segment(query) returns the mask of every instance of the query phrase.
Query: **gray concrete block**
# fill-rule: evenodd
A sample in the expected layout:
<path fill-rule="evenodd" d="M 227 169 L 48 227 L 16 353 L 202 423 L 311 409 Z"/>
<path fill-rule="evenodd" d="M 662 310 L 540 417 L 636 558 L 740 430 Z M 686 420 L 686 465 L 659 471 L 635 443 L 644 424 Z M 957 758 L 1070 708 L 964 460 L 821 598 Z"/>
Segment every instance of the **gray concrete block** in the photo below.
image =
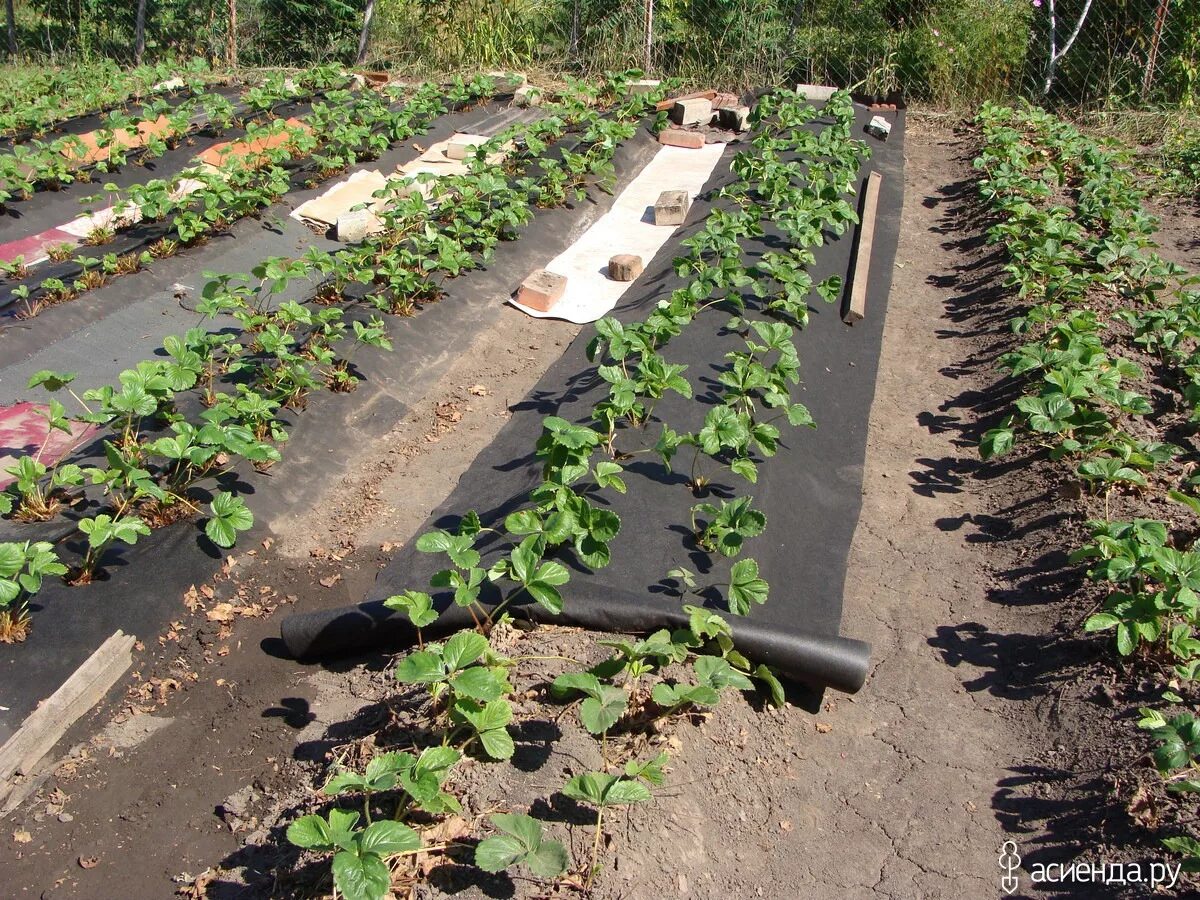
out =
<path fill-rule="evenodd" d="M 891 124 L 884 117 L 876 115 L 872 118 L 866 127 L 867 133 L 881 140 L 886 141 L 890 134 L 891 128 Z"/>
<path fill-rule="evenodd" d="M 833 86 L 805 84 L 797 84 L 796 91 L 810 101 L 828 101 L 837 89 Z"/>
<path fill-rule="evenodd" d="M 655 204 L 654 211 L 655 225 L 662 225 L 677 226 L 683 224 L 690 207 L 690 200 L 686 191 L 680 190 L 668 190 L 661 193 Z"/>
<path fill-rule="evenodd" d="M 345 243 L 361 243 L 370 235 L 383 230 L 382 222 L 376 214 L 369 209 L 364 208 L 360 210 L 353 210 L 344 214 L 337 219 L 336 226 L 337 241 Z"/>
<path fill-rule="evenodd" d="M 684 125 L 708 124 L 712 120 L 713 110 L 712 101 L 705 98 L 690 98 L 676 101 L 670 113 L 670 118 L 675 124 Z"/>
<path fill-rule="evenodd" d="M 662 81 L 655 79 L 644 79 L 631 82 L 628 87 L 628 93 L 636 95 L 649 93 L 660 87 Z"/>
<path fill-rule="evenodd" d="M 718 110 L 718 122 L 721 128 L 733 131 L 743 132 L 749 129 L 749 122 L 750 108 L 746 106 L 737 106 L 735 107 L 724 107 Z"/>

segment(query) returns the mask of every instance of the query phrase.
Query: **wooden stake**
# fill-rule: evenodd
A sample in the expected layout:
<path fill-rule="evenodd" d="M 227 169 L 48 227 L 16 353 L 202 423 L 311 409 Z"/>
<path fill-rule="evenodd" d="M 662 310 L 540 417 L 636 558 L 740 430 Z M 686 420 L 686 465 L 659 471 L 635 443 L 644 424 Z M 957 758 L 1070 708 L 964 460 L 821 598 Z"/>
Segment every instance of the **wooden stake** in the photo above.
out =
<path fill-rule="evenodd" d="M 882 178 L 878 171 L 872 171 L 869 175 L 865 186 L 862 209 L 860 215 L 859 235 L 853 263 L 853 279 L 846 308 L 843 317 L 844 322 L 851 325 L 865 318 L 866 295 L 869 279 L 869 271 L 879 191 Z"/>
<path fill-rule="evenodd" d="M 0 780 L 8 780 L 14 773 L 29 774 L 73 724 L 101 700 L 108 691 L 132 664 L 132 651 L 136 638 L 118 630 L 105 641 L 63 684 L 51 697 L 41 703 L 25 720 L 21 726 L 0 749 Z"/>

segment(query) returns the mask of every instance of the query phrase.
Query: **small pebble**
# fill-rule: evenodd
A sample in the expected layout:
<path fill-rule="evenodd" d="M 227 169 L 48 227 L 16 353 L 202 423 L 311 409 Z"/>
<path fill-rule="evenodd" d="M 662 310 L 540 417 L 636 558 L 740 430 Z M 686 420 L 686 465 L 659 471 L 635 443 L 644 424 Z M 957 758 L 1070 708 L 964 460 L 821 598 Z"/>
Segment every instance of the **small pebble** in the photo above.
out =
<path fill-rule="evenodd" d="M 59 822 L 64 823 L 68 823 L 73 821 L 73 817 L 70 813 L 63 812 L 57 816 Z"/>

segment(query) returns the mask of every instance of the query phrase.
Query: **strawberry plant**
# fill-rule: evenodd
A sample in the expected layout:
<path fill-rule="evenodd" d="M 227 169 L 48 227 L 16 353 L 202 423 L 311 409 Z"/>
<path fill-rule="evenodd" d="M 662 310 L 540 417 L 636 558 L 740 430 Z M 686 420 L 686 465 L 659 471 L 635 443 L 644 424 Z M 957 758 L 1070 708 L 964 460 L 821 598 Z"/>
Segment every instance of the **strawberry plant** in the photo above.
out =
<path fill-rule="evenodd" d="M 20 543 L 10 542 L 0 543 L 0 642 L 9 643 L 23 641 L 30 627 L 30 617 L 28 611 L 28 600 L 40 591 L 43 579 L 47 576 L 66 574 L 67 568 L 60 560 L 49 542 L 26 542 Z"/>
<path fill-rule="evenodd" d="M 544 840 L 541 823 L 527 815 L 502 813 L 490 816 L 489 821 L 499 833 L 482 840 L 476 848 L 474 859 L 477 866 L 484 871 L 494 873 L 504 871 L 518 864 L 524 865 L 536 876 L 544 878 L 555 878 L 566 871 L 570 863 L 570 857 L 565 847 L 560 842 Z"/>

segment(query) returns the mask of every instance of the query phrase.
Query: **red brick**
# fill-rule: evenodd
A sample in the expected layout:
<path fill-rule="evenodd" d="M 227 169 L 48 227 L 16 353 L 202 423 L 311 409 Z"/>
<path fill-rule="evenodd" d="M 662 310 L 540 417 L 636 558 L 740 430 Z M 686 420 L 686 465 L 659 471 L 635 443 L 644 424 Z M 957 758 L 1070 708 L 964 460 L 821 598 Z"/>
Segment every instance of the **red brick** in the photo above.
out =
<path fill-rule="evenodd" d="M 520 304 L 542 312 L 549 312 L 564 294 L 567 283 L 566 277 L 544 270 L 535 270 L 527 277 L 518 290 L 516 300 Z"/>
<path fill-rule="evenodd" d="M 660 144 L 691 149 L 701 149 L 706 143 L 705 136 L 698 132 L 667 128 L 660 132 L 658 137 Z"/>

